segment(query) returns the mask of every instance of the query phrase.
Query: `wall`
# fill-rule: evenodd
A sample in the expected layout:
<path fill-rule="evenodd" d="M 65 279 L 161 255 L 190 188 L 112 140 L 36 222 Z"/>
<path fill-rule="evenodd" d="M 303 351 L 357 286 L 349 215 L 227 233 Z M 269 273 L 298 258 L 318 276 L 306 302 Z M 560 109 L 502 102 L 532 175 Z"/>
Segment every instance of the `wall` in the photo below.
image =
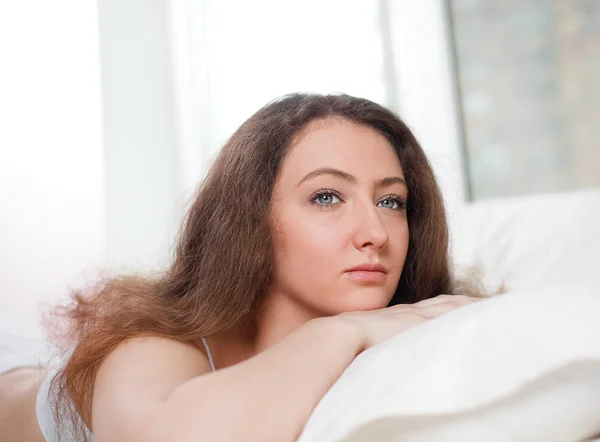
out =
<path fill-rule="evenodd" d="M 17 2 L 0 2 L 0 295 L 0 326 L 37 333 L 38 301 L 49 302 L 64 297 L 69 286 L 94 271 L 105 260 L 105 237 L 104 171 L 101 134 L 101 103 L 99 65 L 97 13 L 95 2 L 78 0 L 56 0 L 52 2 L 33 0 L 21 0 Z"/>

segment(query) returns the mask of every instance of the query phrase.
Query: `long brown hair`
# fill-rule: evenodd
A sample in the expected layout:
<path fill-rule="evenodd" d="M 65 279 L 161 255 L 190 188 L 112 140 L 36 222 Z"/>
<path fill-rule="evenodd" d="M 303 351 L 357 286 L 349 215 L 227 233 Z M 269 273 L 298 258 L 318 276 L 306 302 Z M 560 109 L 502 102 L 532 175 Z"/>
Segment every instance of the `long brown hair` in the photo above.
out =
<path fill-rule="evenodd" d="M 156 277 L 126 276 L 107 280 L 91 293 L 73 293 L 73 304 L 59 312 L 71 319 L 71 336 L 76 342 L 66 365 L 54 380 L 60 398 L 55 407 L 55 416 L 65 418 L 64 409 L 74 411 L 69 418 L 76 425 L 79 414 L 85 422 L 90 422 L 93 385 L 98 366 L 110 351 L 128 338 L 143 335 L 163 336 L 188 341 L 225 332 L 252 318 L 269 285 L 272 266 L 272 243 L 268 217 L 273 187 L 286 153 L 295 136 L 312 120 L 342 118 L 373 128 L 386 137 L 395 150 L 402 166 L 410 193 L 407 203 L 407 214 L 410 238 L 405 266 L 391 304 L 410 303 L 453 291 L 448 255 L 448 230 L 443 200 L 432 169 L 422 149 L 409 129 L 393 112 L 371 101 L 346 95 L 320 95 L 292 94 L 267 104 L 243 124 L 226 143 L 200 187 L 182 226 L 172 264 L 163 274 Z M 229 203 L 232 195 L 237 196 L 234 204 Z"/>

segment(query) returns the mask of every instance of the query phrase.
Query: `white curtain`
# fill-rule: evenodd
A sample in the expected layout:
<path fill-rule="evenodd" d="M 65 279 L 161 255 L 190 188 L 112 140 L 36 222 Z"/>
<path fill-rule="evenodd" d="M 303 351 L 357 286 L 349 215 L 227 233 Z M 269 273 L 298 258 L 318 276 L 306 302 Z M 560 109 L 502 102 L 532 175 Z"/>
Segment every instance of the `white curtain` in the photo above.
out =
<path fill-rule="evenodd" d="M 271 99 L 292 92 L 343 92 L 364 97 L 388 106 L 399 113 L 415 131 L 436 169 L 451 213 L 464 203 L 464 194 L 452 68 L 442 0 L 389 0 L 369 1 L 357 0 L 251 1 L 229 0 L 172 0 L 171 5 L 171 24 L 174 52 L 178 54 L 174 61 L 177 82 L 181 130 L 181 149 L 187 184 L 191 187 L 203 176 L 219 148 L 242 122 Z"/>

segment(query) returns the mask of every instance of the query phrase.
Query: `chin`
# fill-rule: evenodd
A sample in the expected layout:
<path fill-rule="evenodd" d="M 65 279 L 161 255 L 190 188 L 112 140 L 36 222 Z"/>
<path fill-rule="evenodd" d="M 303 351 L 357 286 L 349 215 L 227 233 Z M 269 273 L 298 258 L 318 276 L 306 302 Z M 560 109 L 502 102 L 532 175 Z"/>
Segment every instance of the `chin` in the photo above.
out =
<path fill-rule="evenodd" d="M 335 297 L 336 301 L 332 308 L 337 314 L 355 311 L 366 311 L 379 309 L 387 307 L 393 295 L 393 294 L 382 293 L 381 288 L 374 289 L 363 288 L 347 293 L 342 296 Z"/>

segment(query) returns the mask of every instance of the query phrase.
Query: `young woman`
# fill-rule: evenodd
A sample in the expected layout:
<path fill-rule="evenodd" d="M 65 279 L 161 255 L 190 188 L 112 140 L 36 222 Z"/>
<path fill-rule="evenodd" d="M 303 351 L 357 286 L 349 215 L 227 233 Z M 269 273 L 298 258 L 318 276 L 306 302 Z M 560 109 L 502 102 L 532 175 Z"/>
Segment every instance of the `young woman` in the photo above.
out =
<path fill-rule="evenodd" d="M 107 281 L 92 295 L 75 294 L 73 305 L 64 312 L 70 320 L 72 345 L 62 364 L 43 376 L 34 370 L 6 374 L 2 384 L 14 402 L 2 425 L 11 440 L 66 441 L 93 439 L 97 442 L 175 441 L 295 441 L 317 402 L 359 353 L 411 327 L 473 301 L 471 297 L 457 295 L 448 262 L 448 232 L 441 194 L 425 154 L 406 125 L 393 113 L 374 102 L 345 95 L 315 95 L 293 94 L 268 104 L 243 124 L 223 148 L 199 190 L 184 222 L 172 266 L 159 278 L 123 277 Z"/>

